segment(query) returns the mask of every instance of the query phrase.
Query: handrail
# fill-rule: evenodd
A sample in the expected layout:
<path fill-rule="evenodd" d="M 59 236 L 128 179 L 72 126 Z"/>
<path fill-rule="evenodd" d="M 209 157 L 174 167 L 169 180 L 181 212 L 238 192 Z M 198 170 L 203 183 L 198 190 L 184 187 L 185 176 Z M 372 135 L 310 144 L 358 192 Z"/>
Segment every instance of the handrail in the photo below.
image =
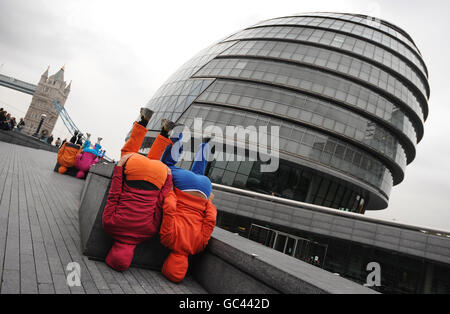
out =
<path fill-rule="evenodd" d="M 283 198 L 278 197 L 232 187 L 214 183 L 212 183 L 214 189 L 246 196 L 255 197 L 281 204 L 298 207 L 305 209 L 329 214 L 337 216 L 341 216 L 353 219 L 376 223 L 384 225 L 398 227 L 427 234 L 428 232 L 438 236 L 450 238 L 450 230 L 442 230 L 416 225 L 411 225 L 364 216 L 360 214 L 353 213 L 307 203 Z"/>

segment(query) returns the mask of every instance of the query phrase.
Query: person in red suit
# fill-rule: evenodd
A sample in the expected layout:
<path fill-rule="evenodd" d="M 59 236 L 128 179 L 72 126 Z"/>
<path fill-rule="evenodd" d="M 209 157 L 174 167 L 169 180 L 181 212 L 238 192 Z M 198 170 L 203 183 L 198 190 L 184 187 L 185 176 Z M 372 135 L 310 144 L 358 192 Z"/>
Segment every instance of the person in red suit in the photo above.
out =
<path fill-rule="evenodd" d="M 173 122 L 163 119 L 162 128 L 158 142 L 152 146 L 147 156 L 143 156 L 138 152 L 147 132 L 146 126 L 153 113 L 149 109 L 141 108 L 141 121 L 134 123 L 131 134 L 121 151 L 121 159 L 114 168 L 112 181 L 102 219 L 103 228 L 115 241 L 105 260 L 108 265 L 118 271 L 123 271 L 129 268 L 132 261 L 136 245 L 154 236 L 159 231 L 164 200 L 172 188 L 172 178 L 170 169 L 159 160 L 166 146 L 172 142 L 167 135 L 174 126 Z"/>

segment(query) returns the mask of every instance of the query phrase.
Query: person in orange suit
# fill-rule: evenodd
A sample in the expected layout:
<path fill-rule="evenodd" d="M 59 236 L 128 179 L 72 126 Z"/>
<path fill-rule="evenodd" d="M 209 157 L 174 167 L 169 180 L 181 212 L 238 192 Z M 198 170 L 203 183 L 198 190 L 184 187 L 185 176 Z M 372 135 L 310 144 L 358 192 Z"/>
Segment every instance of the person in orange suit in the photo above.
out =
<path fill-rule="evenodd" d="M 135 122 L 130 136 L 121 151 L 121 159 L 113 170 L 113 178 L 102 217 L 103 229 L 114 239 L 114 243 L 105 260 L 110 267 L 118 271 L 123 271 L 129 268 L 133 258 L 136 245 L 154 236 L 160 230 L 162 205 L 166 196 L 172 188 L 171 170 L 159 160 L 165 148 L 171 141 L 166 137 L 174 124 L 170 121 L 164 119 L 158 142 L 153 145 L 146 157 L 138 153 L 147 132 L 146 126 L 153 112 L 145 108 L 141 108 L 141 121 Z"/>
<path fill-rule="evenodd" d="M 61 175 L 67 172 L 68 168 L 74 167 L 77 159 L 77 155 L 81 153 L 82 149 L 80 145 L 71 143 L 66 141 L 58 151 L 57 156 L 57 162 L 60 166 L 59 165 L 58 171 Z"/>
<path fill-rule="evenodd" d="M 207 141 L 201 144 L 190 171 L 175 166 L 182 150 L 181 135 L 177 138 L 172 139 L 173 143 L 166 148 L 161 159 L 171 170 L 174 188 L 169 192 L 164 201 L 162 222 L 160 230 L 160 242 L 171 250 L 162 267 L 162 274 L 173 282 L 177 283 L 183 280 L 188 270 L 188 256 L 199 253 L 204 250 L 210 238 L 216 224 L 217 209 L 212 202 L 213 197 L 211 180 L 204 175 L 210 150 Z"/>
<path fill-rule="evenodd" d="M 215 226 L 217 213 L 216 207 L 212 203 L 213 193 L 209 199 L 184 192 L 176 188 L 170 191 L 164 202 L 163 209 L 163 219 L 160 231 L 161 243 L 171 250 L 163 265 L 162 270 L 163 275 L 173 282 L 177 283 L 183 280 L 186 274 L 188 267 L 188 256 L 202 252 L 208 243 Z"/>

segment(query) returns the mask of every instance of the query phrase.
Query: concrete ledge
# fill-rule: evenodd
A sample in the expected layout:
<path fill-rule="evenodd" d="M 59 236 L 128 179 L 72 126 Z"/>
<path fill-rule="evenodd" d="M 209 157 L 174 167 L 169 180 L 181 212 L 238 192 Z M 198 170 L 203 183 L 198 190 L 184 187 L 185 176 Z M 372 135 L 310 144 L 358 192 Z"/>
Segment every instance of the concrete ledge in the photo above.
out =
<path fill-rule="evenodd" d="M 100 162 L 90 167 L 89 172 L 106 178 L 112 178 L 113 172 L 115 165 L 114 163 Z"/>
<path fill-rule="evenodd" d="M 205 251 L 191 258 L 189 271 L 194 277 L 209 293 L 226 294 L 264 294 L 287 293 L 291 294 L 310 293 L 359 294 L 378 293 L 375 291 L 284 254 L 237 235 L 216 227 L 208 246 Z M 82 253 L 92 259 L 103 260 L 111 247 L 113 239 L 102 230 L 102 215 L 110 185 L 114 164 L 101 163 L 91 167 L 83 191 L 79 213 Z M 163 263 L 169 251 L 159 243 L 159 236 L 137 246 L 132 266 L 160 270 Z"/>
<path fill-rule="evenodd" d="M 329 272 L 249 240 L 220 228 L 216 227 L 206 250 L 194 262 L 192 273 L 196 280 L 210 293 L 249 293 L 256 294 L 271 293 L 306 294 L 377 294 L 377 292 L 351 281 L 335 275 Z"/>
<path fill-rule="evenodd" d="M 58 148 L 57 147 L 42 141 L 38 139 L 31 136 L 26 135 L 16 131 L 8 131 L 0 130 L 0 141 L 9 143 L 28 147 L 38 149 L 45 150 L 53 152 L 57 152 Z"/>
<path fill-rule="evenodd" d="M 191 273 L 197 283 L 198 282 L 208 293 L 221 294 L 279 294 L 280 292 L 253 277 L 252 274 L 248 274 L 211 252 L 205 251 L 192 259 L 191 268 Z"/>

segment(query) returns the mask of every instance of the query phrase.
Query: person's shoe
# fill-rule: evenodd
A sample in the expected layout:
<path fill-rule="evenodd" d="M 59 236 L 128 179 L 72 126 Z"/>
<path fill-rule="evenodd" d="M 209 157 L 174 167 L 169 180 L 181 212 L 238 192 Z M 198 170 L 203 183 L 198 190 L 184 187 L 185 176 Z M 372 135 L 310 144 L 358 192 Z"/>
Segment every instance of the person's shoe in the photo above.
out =
<path fill-rule="evenodd" d="M 97 144 L 100 144 L 100 142 L 102 139 L 102 137 L 98 137 L 97 142 Z"/>
<path fill-rule="evenodd" d="M 154 112 L 151 110 L 147 108 L 143 107 L 140 110 L 141 119 L 143 119 L 147 121 L 149 121 L 151 118 Z"/>
<path fill-rule="evenodd" d="M 177 126 L 175 123 L 167 119 L 163 118 L 161 122 L 162 128 L 164 128 L 165 131 L 169 132 Z"/>
<path fill-rule="evenodd" d="M 87 137 L 87 140 L 90 141 L 90 138 L 91 134 L 90 133 L 86 133 Z"/>

